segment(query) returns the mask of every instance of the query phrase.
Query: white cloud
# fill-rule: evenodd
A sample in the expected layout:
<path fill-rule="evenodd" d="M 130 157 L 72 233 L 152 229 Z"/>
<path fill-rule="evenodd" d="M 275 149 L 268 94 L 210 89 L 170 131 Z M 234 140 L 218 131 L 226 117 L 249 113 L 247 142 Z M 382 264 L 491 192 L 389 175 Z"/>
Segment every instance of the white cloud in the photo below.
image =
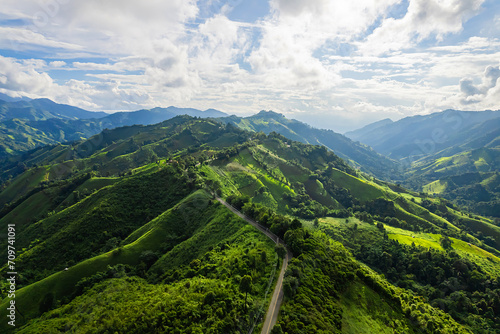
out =
<path fill-rule="evenodd" d="M 460 82 L 459 88 L 461 93 L 457 95 L 461 99 L 460 101 L 462 105 L 477 104 L 485 108 L 492 107 L 498 107 L 500 95 L 499 96 L 500 88 L 500 66 L 495 67 L 491 66 L 487 66 L 482 75 L 481 84 L 474 84 L 474 80 L 471 78 L 463 78 Z"/>
<path fill-rule="evenodd" d="M 96 53 L 121 55 L 130 54 L 154 54 L 154 43 L 164 39 L 175 40 L 184 35 L 184 24 L 195 17 L 197 13 L 197 7 L 194 0 L 172 0 L 168 1 L 152 0 L 141 2 L 133 0 L 111 1 L 89 0 L 85 1 L 65 0 L 49 0 L 45 1 L 31 0 L 20 1 L 14 0 L 3 0 L 1 11 L 15 17 L 17 13 L 22 12 L 24 19 L 30 23 L 28 27 L 36 36 L 43 35 L 46 40 L 75 45 L 91 50 Z M 36 39 L 28 34 L 22 38 L 29 39 Z"/>
<path fill-rule="evenodd" d="M 363 42 L 359 44 L 360 49 L 363 54 L 382 54 L 388 51 L 406 49 L 414 46 L 419 42 L 430 37 L 434 37 L 438 40 L 442 40 L 447 34 L 460 32 L 463 28 L 463 23 L 480 10 L 481 4 L 486 0 L 449 0 L 445 1 L 435 0 L 410 0 L 408 10 L 405 16 L 400 19 L 395 19 L 391 17 L 385 19 L 379 27 Z"/>
<path fill-rule="evenodd" d="M 55 68 L 59 69 L 64 67 L 68 65 L 67 64 L 65 61 L 53 61 L 49 63 L 49 67 L 51 68 Z"/>
<path fill-rule="evenodd" d="M 263 33 L 259 47 L 250 54 L 248 60 L 254 70 L 259 74 L 264 74 L 268 85 L 296 89 L 328 89 L 335 85 L 340 78 L 334 67 L 328 66 L 320 57 L 315 54 L 324 44 L 330 41 L 340 42 L 349 40 L 363 32 L 390 6 L 400 0 L 366 1 L 338 1 L 316 0 L 311 1 L 301 0 L 286 1 L 282 0 L 274 0 L 270 2 L 273 9 L 273 16 L 263 24 Z"/>
<path fill-rule="evenodd" d="M 468 19 L 479 12 L 483 0 L 408 0 L 408 7 L 400 0 L 368 0 L 346 1 L 316 0 L 269 0 L 271 11 L 256 22 L 235 22 L 228 18 L 233 2 L 223 5 L 219 13 L 210 12 L 210 17 L 199 17 L 198 5 L 206 15 L 205 7 L 211 5 L 192 0 L 107 1 L 97 0 L 2 0 L 0 18 L 21 19 L 28 24 L 0 28 L 0 47 L 13 51 L 12 43 L 34 58 L 22 60 L 4 57 L 0 59 L 0 90 L 35 97 L 44 97 L 94 110 L 124 110 L 173 105 L 196 107 L 202 109 L 213 107 L 232 113 L 247 114 L 263 109 L 272 109 L 290 115 L 315 115 L 315 125 L 340 127 L 339 120 L 355 128 L 355 123 L 374 121 L 378 116 L 398 118 L 408 115 L 466 106 L 498 108 L 498 60 L 500 56 L 500 41 L 491 34 L 462 33 Z M 492 69 L 479 76 L 490 65 Z"/>
<path fill-rule="evenodd" d="M 21 92 L 25 95 L 29 95 L 36 94 L 43 95 L 45 94 L 50 95 L 50 91 L 55 84 L 48 74 L 38 72 L 37 68 L 44 66 L 43 61 L 28 61 L 20 62 L 13 58 L 11 58 L 0 56 L 0 88 L 7 89 L 16 92 Z"/>
<path fill-rule="evenodd" d="M 9 27 L 0 27 L 0 47 L 6 49 L 21 50 L 38 49 L 41 47 L 45 47 L 69 50 L 79 50 L 81 47 L 72 43 L 67 43 L 47 38 L 43 35 L 25 28 Z"/>

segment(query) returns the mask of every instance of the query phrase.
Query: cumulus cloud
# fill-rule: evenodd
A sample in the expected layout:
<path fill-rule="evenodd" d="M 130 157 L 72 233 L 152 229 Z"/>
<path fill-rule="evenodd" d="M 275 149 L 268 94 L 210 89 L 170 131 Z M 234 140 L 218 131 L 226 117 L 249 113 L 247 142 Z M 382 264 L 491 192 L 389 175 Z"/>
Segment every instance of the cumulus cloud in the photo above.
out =
<path fill-rule="evenodd" d="M 495 35 L 460 34 L 467 20 L 478 13 L 485 0 L 368 0 L 346 1 L 316 0 L 269 0 L 270 13 L 251 22 L 237 22 L 230 19 L 232 9 L 238 1 L 187 0 L 111 1 L 93 0 L 2 0 L 0 16 L 17 21 L 15 26 L 0 26 L 0 49 L 23 51 L 26 59 L 0 58 L 0 90 L 32 97 L 44 97 L 94 110 L 126 110 L 169 105 L 191 106 L 203 109 L 214 107 L 233 113 L 247 114 L 263 109 L 271 109 L 291 115 L 318 115 L 316 125 L 340 126 L 337 118 L 348 124 L 376 119 L 377 115 L 393 118 L 471 104 L 477 107 L 498 107 L 499 69 L 497 65 L 500 58 L 500 42 Z M 321 117 L 334 119 L 329 123 L 321 121 Z"/>
<path fill-rule="evenodd" d="M 68 65 L 67 64 L 65 61 L 53 61 L 49 63 L 49 67 L 52 68 L 62 68 Z"/>
<path fill-rule="evenodd" d="M 169 1 L 153 0 L 142 2 L 133 0 L 111 1 L 87 0 L 88 1 L 50 0 L 45 1 L 31 0 L 20 1 L 14 0 L 3 0 L 1 11 L 8 17 L 19 19 L 20 12 L 27 25 L 23 28 L 25 32 L 21 37 L 9 37 L 20 41 L 33 44 L 37 43 L 41 44 L 55 43 L 55 47 L 66 47 L 70 46 L 84 48 L 90 53 L 115 54 L 121 55 L 130 54 L 145 54 L 154 52 L 154 42 L 163 39 L 175 40 L 185 33 L 184 24 L 196 16 L 198 9 L 194 0 L 173 0 Z"/>
<path fill-rule="evenodd" d="M 26 95 L 37 94 L 41 95 L 48 94 L 55 84 L 50 76 L 46 73 L 41 73 L 37 71 L 37 68 L 45 65 L 43 61 L 19 61 L 13 58 L 11 58 L 0 56 L 0 88 L 24 93 Z"/>
<path fill-rule="evenodd" d="M 472 78 L 464 78 L 461 80 L 459 85 L 461 101 L 462 104 L 473 104 L 482 103 L 488 105 L 492 104 L 498 106 L 500 86 L 500 66 L 495 67 L 493 66 L 487 66 L 483 73 L 481 84 L 475 84 Z"/>
<path fill-rule="evenodd" d="M 482 3 L 486 0 L 451 0 L 447 1 L 433 0 L 410 0 L 407 12 L 404 17 L 397 19 L 390 17 L 385 19 L 379 27 L 375 29 L 371 35 L 363 42 L 359 44 L 360 50 L 366 54 L 380 54 L 394 50 L 401 50 L 414 46 L 419 42 L 430 37 L 434 37 L 438 40 L 442 40 L 447 34 L 460 32 L 463 27 L 463 23 L 480 10 Z"/>
<path fill-rule="evenodd" d="M 266 74 L 266 79 L 274 86 L 316 89 L 328 89 L 340 79 L 334 68 L 325 63 L 316 53 L 327 42 L 340 42 L 349 41 L 358 34 L 365 31 L 387 8 L 399 1 L 397 0 L 368 1 L 366 0 L 358 1 L 296 0 L 290 1 L 280 0 L 272 0 L 271 5 L 273 10 L 272 17 L 263 24 L 263 34 L 258 48 L 251 53 L 248 60 L 254 70 L 258 73 Z"/>

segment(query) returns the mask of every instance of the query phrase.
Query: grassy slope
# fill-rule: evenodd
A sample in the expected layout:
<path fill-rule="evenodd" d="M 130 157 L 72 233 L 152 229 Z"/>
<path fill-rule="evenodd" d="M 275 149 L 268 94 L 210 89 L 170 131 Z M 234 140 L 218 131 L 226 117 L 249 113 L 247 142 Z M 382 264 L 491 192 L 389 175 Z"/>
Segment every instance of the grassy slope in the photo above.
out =
<path fill-rule="evenodd" d="M 343 310 L 342 327 L 342 333 L 349 334 L 366 334 L 379 333 L 383 334 L 404 333 L 415 333 L 408 319 L 405 318 L 400 309 L 389 303 L 380 295 L 371 288 L 361 282 L 356 281 L 341 295 L 340 302 Z"/>
<path fill-rule="evenodd" d="M 48 168 L 44 167 L 39 167 L 29 171 L 14 179 L 0 194 L 0 205 L 4 205 L 21 197 L 27 193 L 41 182 L 47 179 Z"/>
<path fill-rule="evenodd" d="M 349 189 L 353 196 L 361 201 L 366 201 L 373 200 L 380 197 L 384 197 L 384 192 L 380 187 L 376 185 L 360 179 L 341 171 L 333 169 L 331 176 L 336 184 L 342 187 Z"/>
<path fill-rule="evenodd" d="M 57 204 L 57 208 L 54 207 L 54 203 L 57 203 L 58 198 L 58 189 L 52 189 L 48 188 L 40 191 L 32 195 L 0 219 L 0 227 L 4 227 L 8 224 L 16 224 L 17 231 L 20 232 L 25 226 L 34 221 L 40 220 L 48 214 L 50 209 L 54 209 L 58 211 L 62 210 L 66 207 L 70 206 L 76 202 L 73 192 L 59 204 Z M 119 180 L 118 178 L 98 178 L 94 177 L 86 181 L 75 189 L 82 194 L 87 194 L 95 192 L 102 188 L 113 184 Z"/>
<path fill-rule="evenodd" d="M 450 238 L 452 241 L 452 248 L 461 256 L 467 258 L 481 267 L 489 274 L 500 278 L 500 258 L 474 245 L 455 238 Z M 442 251 L 444 251 L 440 243 L 442 236 L 437 234 L 413 232 L 385 225 L 389 238 L 404 244 L 410 245 L 414 243 L 417 246 L 428 248 L 433 248 Z"/>
<path fill-rule="evenodd" d="M 29 271 L 35 271 L 36 278 L 45 277 L 50 274 L 101 252 L 106 246 L 107 241 L 112 238 L 124 238 L 131 232 L 171 207 L 191 191 L 185 187 L 185 181 L 168 168 L 158 172 L 125 179 L 111 186 L 104 187 L 97 192 L 74 205 L 59 212 L 47 218 L 30 225 L 16 236 L 16 246 L 20 248 L 27 248 L 33 240 L 39 239 L 39 243 L 18 255 L 16 264 L 19 270 L 24 270 L 27 275 Z"/>
<path fill-rule="evenodd" d="M 193 259 L 200 257 L 216 244 L 231 238 L 241 238 L 251 240 L 259 240 L 260 244 L 269 254 L 274 252 L 272 245 L 254 229 L 232 214 L 219 204 L 211 204 L 211 200 L 205 192 L 199 191 L 189 196 L 174 207 L 137 230 L 126 241 L 126 245 L 109 252 L 79 263 L 65 271 L 61 271 L 38 282 L 19 290 L 16 296 L 16 305 L 26 318 L 33 318 L 39 315 L 38 306 L 47 293 L 52 292 L 57 301 L 74 293 L 76 283 L 82 279 L 104 270 L 110 265 L 121 264 L 139 265 L 140 255 L 145 251 L 160 251 L 165 248 L 172 249 L 152 268 L 164 268 L 173 266 L 171 261 L 175 261 L 176 266 L 188 264 Z"/>

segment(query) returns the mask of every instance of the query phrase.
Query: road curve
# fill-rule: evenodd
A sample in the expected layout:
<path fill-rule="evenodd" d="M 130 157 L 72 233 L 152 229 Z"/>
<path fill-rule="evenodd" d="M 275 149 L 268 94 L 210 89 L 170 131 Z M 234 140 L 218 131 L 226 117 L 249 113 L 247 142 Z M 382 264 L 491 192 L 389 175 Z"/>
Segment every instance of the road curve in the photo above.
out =
<path fill-rule="evenodd" d="M 267 310 L 261 334 L 269 334 L 276 323 L 281 305 L 283 300 L 283 282 L 284 274 L 291 256 L 291 255 L 287 248 L 287 252 L 284 258 L 278 280 L 275 287 L 268 310 Z M 271 239 L 277 244 L 285 244 L 282 240 L 268 229 L 259 224 L 242 213 L 219 197 L 216 197 L 216 199 L 234 213 L 256 228 Z"/>

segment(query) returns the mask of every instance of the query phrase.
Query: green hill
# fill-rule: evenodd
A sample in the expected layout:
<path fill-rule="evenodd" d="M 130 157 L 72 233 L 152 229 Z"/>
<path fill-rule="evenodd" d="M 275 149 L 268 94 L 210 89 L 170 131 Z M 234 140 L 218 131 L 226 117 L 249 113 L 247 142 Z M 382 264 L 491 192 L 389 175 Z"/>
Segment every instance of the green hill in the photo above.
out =
<path fill-rule="evenodd" d="M 86 119 L 105 117 L 107 114 L 103 112 L 95 112 L 87 111 L 83 109 L 63 104 L 58 104 L 48 99 L 20 100 L 22 101 L 4 101 L 0 99 L 0 121 L 3 121 L 13 119 L 24 119 L 34 121 L 52 119 L 50 118 L 67 119 Z"/>
<path fill-rule="evenodd" d="M 16 319 L 20 333 L 72 332 L 151 332 L 232 333 L 258 331 L 279 271 L 278 253 L 272 241 L 213 199 L 212 193 L 218 194 L 246 215 L 283 239 L 293 256 L 286 271 L 283 285 L 284 299 L 274 331 L 293 333 L 360 333 L 372 331 L 410 333 L 485 333 L 499 331 L 500 234 L 489 219 L 464 213 L 448 201 L 409 191 L 400 186 L 380 181 L 357 170 L 324 146 L 301 143 L 274 132 L 267 135 L 211 120 L 179 116 L 158 124 L 130 126 L 107 130 L 86 140 L 38 148 L 16 157 L 0 167 L 0 174 L 5 176 L 0 195 L 0 225 L 16 224 L 16 268 L 17 272 Z M 8 331 L 6 307 L 10 301 L 7 280 L 2 276 L 1 331 Z M 0 255 L 7 259 L 7 240 L 0 241 Z"/>
<path fill-rule="evenodd" d="M 227 115 L 222 112 L 212 109 L 201 111 L 196 109 L 171 107 L 165 108 L 156 108 L 131 112 L 119 112 L 111 114 L 100 112 L 92 112 L 66 105 L 57 104 L 47 99 L 11 102 L 0 101 L 0 159 L 8 158 L 13 155 L 28 151 L 38 147 L 89 138 L 105 129 L 111 129 L 124 126 L 139 125 L 150 125 L 167 120 L 179 115 L 186 115 L 198 117 L 221 117 Z"/>
<path fill-rule="evenodd" d="M 344 136 L 331 130 L 317 129 L 299 121 L 292 119 L 288 119 L 281 114 L 270 111 L 262 111 L 257 114 L 252 116 L 242 118 L 233 116 L 218 119 L 223 122 L 233 124 L 247 131 L 262 132 L 268 134 L 272 132 L 276 132 L 292 140 L 314 145 L 323 145 L 327 147 L 340 157 L 350 162 L 357 167 L 380 178 L 390 179 L 395 178 L 399 172 L 397 163 L 379 154 L 369 147 L 358 142 L 355 142 Z"/>

